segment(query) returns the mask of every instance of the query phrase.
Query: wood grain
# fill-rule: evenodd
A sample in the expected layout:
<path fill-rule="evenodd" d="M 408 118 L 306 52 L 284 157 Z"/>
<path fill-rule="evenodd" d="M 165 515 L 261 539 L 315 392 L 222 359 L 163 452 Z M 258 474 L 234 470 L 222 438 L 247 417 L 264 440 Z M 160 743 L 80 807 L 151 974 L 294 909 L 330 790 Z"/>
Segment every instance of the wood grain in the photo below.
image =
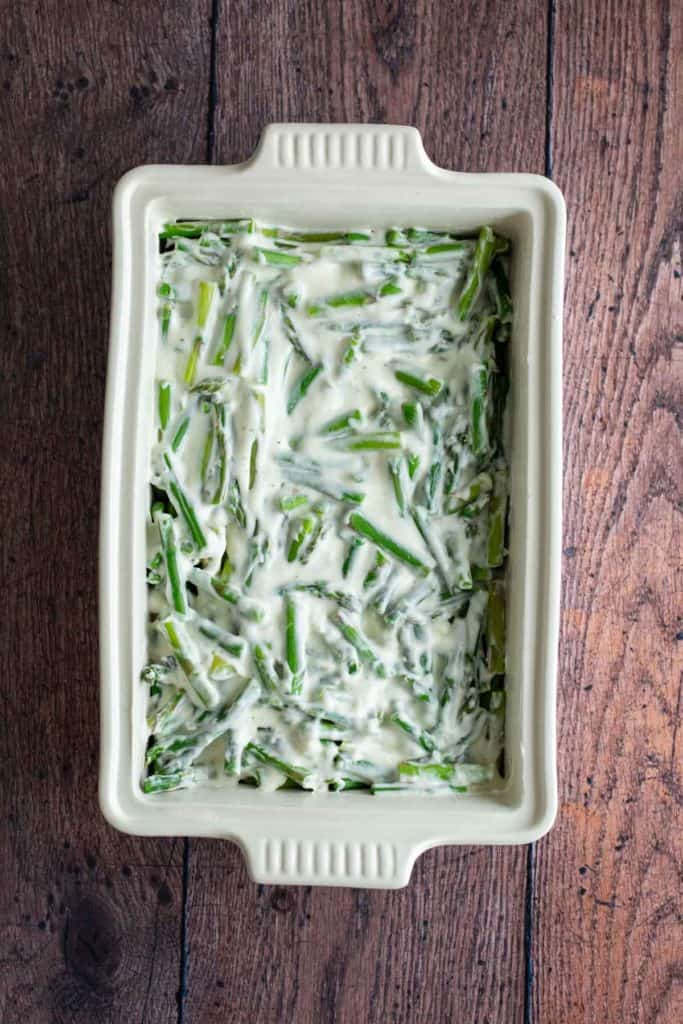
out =
<path fill-rule="evenodd" d="M 300 1024 L 382 1024 L 427 1021 L 439 1024 L 459 1020 L 513 1024 L 522 1020 L 523 941 L 521 923 L 525 850 L 451 848 L 431 851 L 418 861 L 409 887 L 398 892 L 292 887 L 257 886 L 249 880 L 241 853 L 229 844 L 194 843 L 191 865 L 189 978 L 184 1020 L 204 1024 L 291 1021 Z"/>
<path fill-rule="evenodd" d="M 415 125 L 421 131 L 428 155 L 436 162 L 459 171 L 522 170 L 543 172 L 544 154 L 547 21 L 544 5 L 528 0 L 503 5 L 494 0 L 467 1 L 454 4 L 415 0 L 405 2 L 286 0 L 273 4 L 258 0 L 239 0 L 222 6 L 218 26 L 218 99 L 216 113 L 216 151 L 219 164 L 247 158 L 253 152 L 263 126 L 272 121 L 380 122 Z"/>
<path fill-rule="evenodd" d="M 0 1020 L 5 1024 L 169 1024 L 179 1018 L 183 843 L 121 837 L 104 824 L 97 809 L 96 516 L 109 292 L 109 204 L 112 184 L 126 168 L 145 161 L 240 161 L 252 152 L 263 124 L 273 120 L 357 120 L 417 124 L 434 161 L 462 170 L 544 170 L 547 20 L 545 3 L 462 3 L 259 0 L 82 4 L 75 0 L 8 9 L 0 45 L 0 196 L 0 475 L 0 571 L 5 597 L 0 663 L 5 711 L 0 720 L 3 784 L 0 800 Z M 562 806 L 557 829 L 538 846 L 533 918 L 534 981 L 529 1009 L 536 1024 L 669 1024 L 683 1018 L 681 683 L 683 677 L 681 436 L 683 397 L 682 239 L 683 231 L 683 11 L 672 2 L 566 0 L 556 8 L 551 146 L 556 178 L 568 197 L 570 222 L 565 356 L 565 536 L 559 727 Z M 184 1024 L 463 1022 L 521 1024 L 524 1014 L 525 851 L 457 848 L 432 851 L 419 860 L 409 889 L 395 893 L 256 887 L 248 879 L 241 854 L 228 843 L 192 842 L 187 913 L 188 969 Z M 216 15 L 216 89 L 210 107 L 211 15 Z"/>
<path fill-rule="evenodd" d="M 536 1021 L 664 1024 L 683 1019 L 683 920 L 681 916 L 683 764 L 682 695 L 683 496 L 682 492 L 683 340 L 681 249 L 683 230 L 683 7 L 665 2 L 606 4 L 571 0 L 558 6 L 554 69 L 555 91 L 553 149 L 557 180 L 568 198 L 570 221 L 565 354 L 566 450 L 564 602 L 561 647 L 559 730 L 562 806 L 557 828 L 539 847 L 535 917 L 536 977 L 533 1014 Z"/>
<path fill-rule="evenodd" d="M 355 892 L 346 890 L 257 888 L 248 879 L 240 853 L 230 845 L 204 841 L 191 843 L 188 915 L 188 991 L 184 1014 L 186 1024 L 294 1021 L 298 1024 L 427 1021 L 440 1024 L 454 1020 L 521 1024 L 524 1010 L 524 931 L 525 851 L 453 849 L 430 852 L 418 862 L 410 888 L 399 893 Z M 217 37 L 217 162 L 234 162 L 250 156 L 263 125 L 273 120 L 376 121 L 417 124 L 431 156 L 447 166 L 479 170 L 512 169 L 543 170 L 544 144 L 546 22 L 544 6 L 530 2 L 508 6 L 470 1 L 459 5 L 416 3 L 242 3 L 222 4 Z M 465 62 L 456 41 L 466 25 L 471 48 Z"/>
<path fill-rule="evenodd" d="M 152 2 L 137 6 L 134 19 L 124 5 L 49 0 L 41 4 L 5 5 L 0 61 L 0 131 L 4 142 L 0 165 L 2 281 L 0 293 L 0 479 L 2 622 L 3 711 L 0 722 L 3 785 L 0 800 L 0 1020 L 5 1024 L 84 1024 L 129 1021 L 168 1023 L 176 1019 L 180 948 L 182 841 L 138 841 L 118 834 L 104 823 L 97 806 L 98 691 L 96 589 L 99 458 L 107 341 L 110 263 L 109 208 L 113 183 L 127 168 L 143 161 L 202 160 L 205 148 L 209 32 L 208 3 Z"/>

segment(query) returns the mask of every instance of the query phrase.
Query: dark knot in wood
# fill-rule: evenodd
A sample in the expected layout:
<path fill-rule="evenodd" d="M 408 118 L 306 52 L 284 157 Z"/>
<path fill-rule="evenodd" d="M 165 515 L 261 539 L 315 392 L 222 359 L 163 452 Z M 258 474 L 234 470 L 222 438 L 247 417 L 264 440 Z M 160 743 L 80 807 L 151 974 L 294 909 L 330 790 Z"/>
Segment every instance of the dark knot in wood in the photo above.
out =
<path fill-rule="evenodd" d="M 123 955 L 122 928 L 111 905 L 97 897 L 90 896 L 81 900 L 70 913 L 65 936 L 64 956 L 67 968 L 94 989 L 108 988 L 114 983 L 122 965 Z"/>

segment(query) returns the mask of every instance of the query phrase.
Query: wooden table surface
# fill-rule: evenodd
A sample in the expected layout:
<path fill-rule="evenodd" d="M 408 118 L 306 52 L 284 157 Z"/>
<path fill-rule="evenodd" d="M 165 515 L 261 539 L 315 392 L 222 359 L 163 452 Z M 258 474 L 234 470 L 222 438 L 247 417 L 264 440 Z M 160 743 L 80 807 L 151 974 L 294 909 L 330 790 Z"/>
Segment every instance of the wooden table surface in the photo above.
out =
<path fill-rule="evenodd" d="M 683 347 L 681 251 L 683 224 L 683 5 L 668 0 L 432 1 L 101 0 L 27 0 L 5 5 L 0 45 L 1 430 L 0 571 L 3 592 L 0 838 L 0 1020 L 5 1024 L 219 1024 L 413 1024 L 674 1023 L 683 1019 L 682 815 L 683 781 L 682 477 Z M 97 807 L 98 695 L 96 586 L 98 490 L 110 279 L 109 209 L 113 184 L 126 169 L 143 162 L 234 163 L 250 156 L 263 125 L 274 120 L 371 121 L 416 124 L 434 161 L 457 170 L 546 172 L 564 189 L 569 215 L 565 330 L 563 578 L 558 710 L 561 807 L 555 830 L 533 847 L 436 849 L 419 859 L 410 886 L 397 892 L 262 887 L 250 882 L 239 850 L 228 842 L 135 839 L 107 827 Z"/>

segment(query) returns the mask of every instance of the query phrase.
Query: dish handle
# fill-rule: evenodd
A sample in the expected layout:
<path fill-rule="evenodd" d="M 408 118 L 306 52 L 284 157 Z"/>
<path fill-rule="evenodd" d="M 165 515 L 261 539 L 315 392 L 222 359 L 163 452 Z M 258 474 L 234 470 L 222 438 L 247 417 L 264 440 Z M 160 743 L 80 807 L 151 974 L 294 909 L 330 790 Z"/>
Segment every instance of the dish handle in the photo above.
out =
<path fill-rule="evenodd" d="M 253 880 L 258 883 L 280 885 L 322 885 L 367 888 L 400 888 L 408 884 L 416 857 L 422 851 L 413 844 L 397 842 L 392 840 L 355 840 L 308 838 L 279 838 L 271 837 L 242 837 L 237 840 L 245 855 L 249 872 Z"/>
<path fill-rule="evenodd" d="M 277 123 L 265 126 L 254 155 L 249 162 L 250 168 L 268 173 L 286 170 L 308 173 L 324 172 L 326 177 L 332 172 L 343 176 L 346 172 L 389 173 L 408 175 L 431 173 L 436 169 L 425 153 L 420 133 L 415 127 L 377 124 L 335 124 Z"/>

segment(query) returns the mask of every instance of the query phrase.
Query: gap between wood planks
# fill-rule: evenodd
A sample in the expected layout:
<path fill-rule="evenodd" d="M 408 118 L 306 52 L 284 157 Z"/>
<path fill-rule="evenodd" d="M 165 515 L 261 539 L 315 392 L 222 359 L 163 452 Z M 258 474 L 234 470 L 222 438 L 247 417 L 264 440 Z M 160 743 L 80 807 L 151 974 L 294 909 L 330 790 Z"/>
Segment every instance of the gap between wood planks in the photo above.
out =
<path fill-rule="evenodd" d="M 535 866 L 536 844 L 532 842 L 527 848 L 524 926 L 524 1024 L 531 1024 L 533 1013 L 534 954 L 534 924 Z M 189 887 L 189 871 L 191 852 L 191 839 L 185 838 L 183 842 L 182 895 L 178 1004 L 178 1024 L 183 1024 L 189 965 L 188 907 Z M 553 68 L 556 14 L 556 0 L 548 0 L 546 67 L 546 103 L 544 165 L 544 174 L 552 180 L 553 170 L 552 137 L 553 127 L 554 77 Z M 209 79 L 206 148 L 206 164 L 214 164 L 215 146 L 215 127 L 217 100 L 217 28 L 220 15 L 220 0 L 212 0 L 210 23 L 211 36 L 210 41 Z"/>
<path fill-rule="evenodd" d="M 215 140 L 215 118 L 217 103 L 217 28 L 220 13 L 220 0 L 212 0 L 210 26 L 211 32 L 209 70 L 209 88 L 207 122 L 207 141 L 206 158 L 208 164 L 212 164 L 214 160 Z"/>
<path fill-rule="evenodd" d="M 532 1024 L 533 1016 L 534 956 L 534 910 L 536 843 L 530 843 L 527 850 L 525 905 L 524 924 L 524 951 L 525 973 L 524 996 L 524 1024 Z M 552 180 L 553 174 L 553 155 L 552 150 L 554 87 L 554 53 L 556 18 L 556 0 L 548 0 L 547 29 L 546 85 L 546 112 L 544 169 L 545 176 Z"/>

